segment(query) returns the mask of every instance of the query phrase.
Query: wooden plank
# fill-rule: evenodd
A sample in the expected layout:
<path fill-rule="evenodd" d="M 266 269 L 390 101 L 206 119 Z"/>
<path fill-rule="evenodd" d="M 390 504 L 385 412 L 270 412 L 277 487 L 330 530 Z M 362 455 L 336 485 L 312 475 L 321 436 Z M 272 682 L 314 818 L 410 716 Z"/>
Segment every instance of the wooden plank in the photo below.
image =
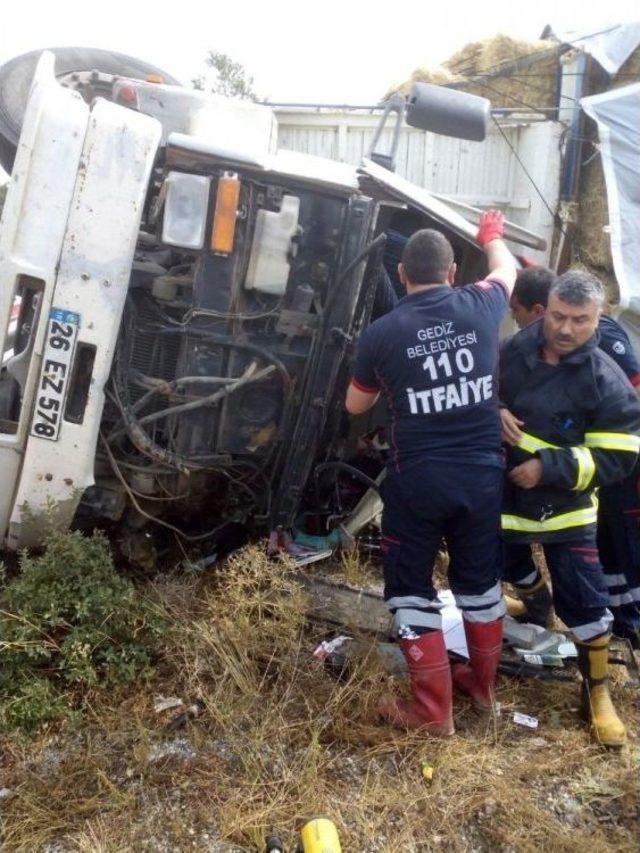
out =
<path fill-rule="evenodd" d="M 302 573 L 301 579 L 311 600 L 309 615 L 313 618 L 340 626 L 346 630 L 354 632 L 362 631 L 379 634 L 385 637 L 389 636 L 391 616 L 384 603 L 380 594 L 355 588 L 336 582 Z"/>

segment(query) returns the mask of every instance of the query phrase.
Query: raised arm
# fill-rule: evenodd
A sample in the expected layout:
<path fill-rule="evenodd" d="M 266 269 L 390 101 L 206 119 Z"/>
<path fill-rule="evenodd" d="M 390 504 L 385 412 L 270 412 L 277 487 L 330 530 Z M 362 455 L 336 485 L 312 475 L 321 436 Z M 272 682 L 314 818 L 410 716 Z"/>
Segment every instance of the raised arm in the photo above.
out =
<path fill-rule="evenodd" d="M 484 250 L 486 255 L 490 278 L 500 279 L 510 296 L 515 283 L 517 272 L 516 261 L 502 238 L 504 233 L 504 215 L 496 209 L 482 212 L 479 222 L 479 229 L 475 240 Z"/>

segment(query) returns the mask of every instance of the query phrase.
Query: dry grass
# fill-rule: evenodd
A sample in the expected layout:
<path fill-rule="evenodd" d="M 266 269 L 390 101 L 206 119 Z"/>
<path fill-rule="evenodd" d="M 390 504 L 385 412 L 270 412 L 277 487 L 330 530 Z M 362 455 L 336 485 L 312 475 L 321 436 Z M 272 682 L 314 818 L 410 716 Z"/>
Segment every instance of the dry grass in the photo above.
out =
<path fill-rule="evenodd" d="M 368 588 L 376 583 L 376 579 L 375 572 L 370 562 L 362 559 L 356 549 L 343 551 L 340 556 L 337 571 L 333 573 L 339 578 L 343 578 L 345 582 L 351 586 L 356 587 Z"/>
<path fill-rule="evenodd" d="M 376 721 L 375 704 L 381 692 L 391 685 L 371 648 L 356 662 L 346 682 L 336 683 L 310 655 L 320 635 L 305 624 L 305 597 L 290 566 L 268 562 L 261 551 L 253 547 L 231 561 L 221 573 L 200 581 L 170 580 L 155 587 L 155 594 L 174 622 L 153 694 L 134 690 L 95 698 L 81 730 L 45 732 L 31 744 L 3 743 L 2 783 L 15 793 L 2 807 L 5 851 L 37 851 L 56 841 L 59 851 L 260 851 L 266 830 L 277 826 L 292 849 L 298 828 L 307 817 L 324 813 L 336 822 L 345 851 L 513 851 L 636 850 L 639 713 L 631 693 L 618 687 L 615 696 L 633 734 L 631 746 L 617 755 L 595 748 L 575 714 L 575 686 L 500 681 L 498 696 L 503 711 L 495 721 L 476 717 L 463 700 L 456 700 L 456 736 L 446 741 L 398 733 Z M 203 700 L 206 711 L 179 731 L 170 733 L 152 707 L 156 694 Z M 539 730 L 522 729 L 509 722 L 513 709 L 539 716 Z M 431 786 L 422 779 L 419 765 L 427 759 L 436 770 Z M 360 568 L 352 563 L 339 568 L 354 581 Z"/>

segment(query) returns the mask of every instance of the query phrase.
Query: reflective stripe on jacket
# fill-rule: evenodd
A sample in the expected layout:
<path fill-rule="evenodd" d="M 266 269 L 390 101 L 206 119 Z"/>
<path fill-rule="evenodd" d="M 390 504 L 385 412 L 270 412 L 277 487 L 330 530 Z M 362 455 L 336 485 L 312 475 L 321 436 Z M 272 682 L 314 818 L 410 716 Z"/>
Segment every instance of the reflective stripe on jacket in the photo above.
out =
<path fill-rule="evenodd" d="M 599 349 L 597 335 L 554 366 L 542 361 L 542 321 L 538 321 L 506 341 L 502 348 L 500 395 L 502 403 L 523 423 L 523 436 L 518 446 L 507 449 L 507 465 L 510 469 L 535 456 L 541 460 L 543 468 L 541 482 L 535 489 L 523 490 L 507 481 L 502 527 L 506 538 L 518 541 L 567 541 L 578 538 L 585 528 L 595 526 L 597 519 L 596 487 L 621 481 L 633 468 L 640 449 L 640 402 L 625 375 L 609 356 Z"/>

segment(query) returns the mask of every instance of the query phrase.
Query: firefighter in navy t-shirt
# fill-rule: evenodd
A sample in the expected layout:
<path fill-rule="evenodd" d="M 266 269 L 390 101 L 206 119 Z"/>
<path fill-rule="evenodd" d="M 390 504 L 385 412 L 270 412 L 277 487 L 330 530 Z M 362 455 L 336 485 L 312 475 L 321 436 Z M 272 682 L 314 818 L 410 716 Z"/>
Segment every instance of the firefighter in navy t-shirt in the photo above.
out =
<path fill-rule="evenodd" d="M 491 708 L 496 669 L 500 654 L 504 608 L 499 581 L 500 567 L 499 525 L 503 474 L 497 390 L 498 328 L 507 308 L 516 273 L 515 261 L 502 240 L 503 216 L 497 211 L 482 213 L 477 241 L 485 249 L 490 273 L 485 281 L 452 289 L 456 269 L 452 247 L 440 232 L 429 229 L 417 232 L 406 244 L 398 270 L 407 294 L 392 311 L 369 326 L 360 338 L 353 378 L 347 393 L 346 408 L 352 415 L 368 411 L 382 393 L 388 402 L 390 457 L 383 487 L 384 512 L 382 524 L 386 602 L 409 670 L 413 699 L 409 702 L 385 698 L 379 710 L 393 724 L 407 728 L 423 728 L 440 735 L 452 734 L 452 675 L 443 638 L 440 613 L 441 605 L 432 582 L 433 564 L 443 536 L 450 553 L 449 582 L 462 614 L 471 662 L 454 668 L 453 679 L 482 708 Z"/>

